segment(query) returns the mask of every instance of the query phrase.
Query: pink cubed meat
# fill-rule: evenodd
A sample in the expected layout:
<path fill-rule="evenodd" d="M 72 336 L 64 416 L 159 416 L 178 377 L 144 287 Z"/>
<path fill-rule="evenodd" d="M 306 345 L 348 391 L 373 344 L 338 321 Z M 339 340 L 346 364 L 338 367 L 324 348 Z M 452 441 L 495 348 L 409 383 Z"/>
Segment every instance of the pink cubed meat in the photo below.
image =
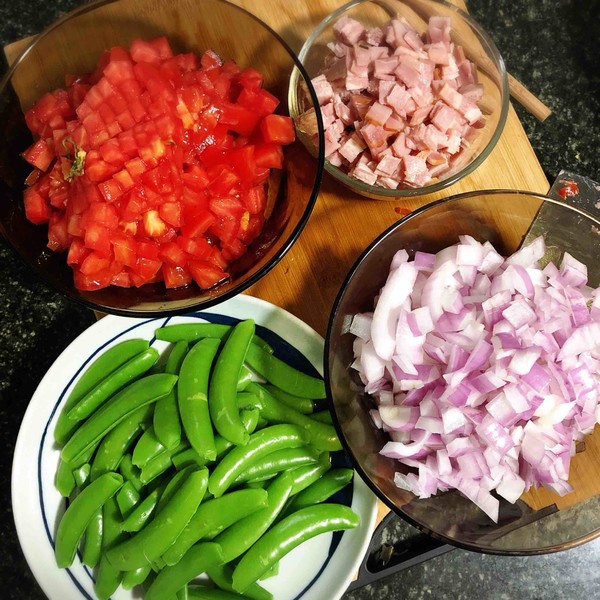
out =
<path fill-rule="evenodd" d="M 318 101 L 321 106 L 332 100 L 333 96 L 333 89 L 330 83 L 323 73 L 311 80 L 317 96 Z"/>
<path fill-rule="evenodd" d="M 360 136 L 355 131 L 341 146 L 339 150 L 339 154 L 350 163 L 354 162 L 355 160 L 366 147 L 366 145 Z"/>
<path fill-rule="evenodd" d="M 371 105 L 365 116 L 365 120 L 376 125 L 384 126 L 387 121 L 392 114 L 392 109 L 388 106 L 383 105 L 378 102 L 376 102 Z"/>
<path fill-rule="evenodd" d="M 333 26 L 334 31 L 342 41 L 350 45 L 355 44 L 360 40 L 365 30 L 364 26 L 358 21 L 347 16 L 343 16 Z"/>
<path fill-rule="evenodd" d="M 418 186 L 422 186 L 430 180 L 428 169 L 425 159 L 419 156 L 406 155 L 402 159 L 404 170 L 404 180 L 409 183 Z"/>

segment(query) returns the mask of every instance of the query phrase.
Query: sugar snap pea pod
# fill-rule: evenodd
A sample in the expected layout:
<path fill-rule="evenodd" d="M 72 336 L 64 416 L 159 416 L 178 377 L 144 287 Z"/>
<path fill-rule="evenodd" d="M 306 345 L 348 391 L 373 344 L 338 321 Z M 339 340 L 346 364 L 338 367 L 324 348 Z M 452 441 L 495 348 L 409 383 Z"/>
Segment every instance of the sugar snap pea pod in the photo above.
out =
<path fill-rule="evenodd" d="M 311 417 L 314 420 L 324 423 L 333 424 L 333 419 L 330 410 L 323 410 L 312 414 Z"/>
<path fill-rule="evenodd" d="M 244 471 L 251 463 L 277 450 L 285 448 L 295 448 L 306 444 L 306 437 L 303 429 L 293 425 L 282 424 L 271 426 L 252 434 L 246 446 L 237 446 L 231 449 L 215 467 L 209 478 L 208 490 L 217 498 L 224 493 L 240 473 Z"/>
<path fill-rule="evenodd" d="M 253 383 L 248 385 L 247 390 L 260 396 L 263 403 L 262 416 L 270 422 L 291 423 L 299 426 L 305 429 L 308 434 L 310 439 L 309 443 L 318 450 L 333 451 L 340 450 L 342 447 L 334 427 L 326 423 L 322 423 L 307 416 L 280 402 L 275 398 L 263 387 L 259 384 Z"/>
<path fill-rule="evenodd" d="M 220 545 L 225 563 L 229 562 L 241 555 L 253 545 L 269 528 L 283 509 L 290 494 L 292 484 L 292 480 L 287 471 L 277 476 L 270 484 L 267 489 L 268 499 L 268 506 L 238 521 L 217 536 L 214 541 Z"/>
<path fill-rule="evenodd" d="M 236 388 L 238 392 L 244 391 L 246 386 L 253 380 L 253 373 L 246 365 L 242 365 Z"/>
<path fill-rule="evenodd" d="M 274 350 L 272 346 L 262 338 L 259 335 L 255 334 L 252 339 L 252 343 L 258 347 L 266 353 L 273 354 Z"/>
<path fill-rule="evenodd" d="M 319 457 L 319 462 L 315 465 L 311 465 L 303 467 L 299 467 L 291 470 L 289 472 L 293 480 L 292 490 L 290 495 L 293 496 L 299 493 L 323 476 L 331 467 L 330 458 L 328 453 L 324 453 Z"/>
<path fill-rule="evenodd" d="M 123 483 L 123 479 L 120 475 L 114 473 L 104 475 L 84 488 L 68 507 L 59 524 L 56 537 L 55 552 L 57 565 L 61 568 L 70 566 L 74 559 L 79 542 L 88 524 L 98 509 L 111 497 L 116 493 Z"/>
<path fill-rule="evenodd" d="M 153 424 L 156 437 L 162 445 L 169 449 L 178 446 L 181 441 L 181 420 L 180 420 L 176 389 L 173 389 L 168 395 L 158 401 L 155 407 Z M 178 375 L 184 358 L 188 351 L 189 347 L 186 341 L 180 341 L 175 344 L 168 357 L 165 368 L 165 372 Z"/>
<path fill-rule="evenodd" d="M 311 414 L 314 410 L 314 404 L 312 399 L 299 397 L 284 391 L 277 387 L 271 384 L 267 384 L 263 386 L 271 395 L 282 403 L 293 408 L 299 412 L 305 414 Z"/>
<path fill-rule="evenodd" d="M 241 489 L 225 494 L 217 499 L 205 500 L 198 508 L 196 512 L 177 539 L 162 556 L 167 565 L 172 565 L 177 563 L 193 545 L 202 540 L 211 540 L 224 530 L 241 519 L 267 506 L 268 500 L 268 495 L 266 491 L 261 489 Z"/>
<path fill-rule="evenodd" d="M 259 396 L 255 394 L 244 392 L 238 392 L 237 397 L 237 405 L 239 410 L 247 408 L 257 408 L 262 409 L 263 405 L 262 401 Z"/>
<path fill-rule="evenodd" d="M 290 514 L 302 508 L 323 502 L 345 487 L 352 480 L 353 474 L 353 470 L 348 468 L 337 468 L 331 470 L 294 497 L 289 505 L 286 509 L 286 514 Z"/>
<path fill-rule="evenodd" d="M 150 564 L 161 556 L 174 542 L 195 513 L 205 493 L 208 476 L 206 468 L 191 473 L 165 506 L 144 528 L 129 539 L 109 549 L 105 555 L 114 567 L 123 570 L 130 570 Z"/>
<path fill-rule="evenodd" d="M 268 478 L 273 476 L 281 471 L 310 464 L 314 464 L 318 462 L 319 454 L 313 449 L 307 446 L 303 446 L 298 448 L 284 448 L 271 453 L 266 456 L 254 461 L 234 480 L 233 485 L 238 485 L 244 482 L 258 480 L 262 478 Z"/>
<path fill-rule="evenodd" d="M 116 370 L 135 356 L 145 351 L 149 346 L 148 341 L 140 339 L 132 339 L 120 343 L 110 348 L 100 355 L 84 372 L 73 388 L 58 418 L 54 432 L 54 439 L 59 445 L 64 445 L 79 424 L 67 418 L 67 414 L 73 406 L 91 390 L 103 380 L 108 377 Z"/>
<path fill-rule="evenodd" d="M 134 570 L 128 571 L 123 574 L 121 583 L 122 587 L 126 590 L 132 590 L 135 586 L 140 585 L 145 582 L 149 575 L 152 569 L 149 565 L 148 566 L 140 567 Z"/>
<path fill-rule="evenodd" d="M 183 427 L 191 446 L 196 450 L 201 457 L 211 460 L 216 459 L 216 450 L 214 446 L 214 435 L 209 413 L 208 394 L 209 377 L 212 365 L 220 345 L 220 340 L 213 338 L 205 338 L 196 343 L 185 357 L 181 366 L 177 389 L 178 405 Z"/>
<path fill-rule="evenodd" d="M 145 484 L 140 480 L 141 473 L 139 469 L 132 464 L 131 455 L 127 453 L 122 459 L 119 465 L 119 470 L 121 474 L 128 483 L 129 481 L 136 491 L 140 491 Z"/>
<path fill-rule="evenodd" d="M 75 488 L 75 480 L 73 476 L 73 470 L 69 464 L 61 459 L 60 458 L 55 478 L 55 487 L 63 497 L 69 497 Z"/>
<path fill-rule="evenodd" d="M 279 562 L 276 562 L 276 563 L 272 565 L 270 569 L 263 574 L 260 578 L 261 581 L 264 581 L 266 579 L 277 576 L 279 573 Z"/>
<path fill-rule="evenodd" d="M 336 531 L 354 528 L 360 524 L 360 518 L 349 507 L 338 504 L 319 504 L 304 508 L 290 515 L 275 525 L 252 546 L 235 567 L 232 578 L 234 591 L 242 592 L 284 556 L 300 544 L 309 539 L 325 532 Z"/>
<path fill-rule="evenodd" d="M 121 571 L 113 567 L 107 560 L 105 551 L 113 545 L 123 540 L 126 536 L 121 531 L 121 514 L 114 495 L 103 505 L 103 537 L 102 544 L 103 552 L 98 567 L 96 575 L 94 588 L 99 600 L 107 600 L 116 590 L 121 582 L 122 576 Z"/>
<path fill-rule="evenodd" d="M 84 486 L 87 481 L 89 477 L 91 468 L 88 462 L 73 470 L 73 476 L 75 483 L 76 487 L 80 488 Z"/>
<path fill-rule="evenodd" d="M 73 461 L 81 454 L 94 445 L 104 436 L 132 413 L 143 406 L 150 404 L 170 392 L 177 380 L 177 376 L 168 374 L 157 374 L 147 376 L 132 383 L 109 400 L 82 424 L 65 445 L 61 452 L 61 457 L 67 461 Z"/>
<path fill-rule="evenodd" d="M 79 421 L 87 418 L 92 414 L 112 396 L 131 382 L 140 377 L 150 369 L 158 359 L 159 355 L 158 351 L 151 347 L 140 354 L 132 358 L 126 363 L 113 372 L 110 376 L 106 378 L 85 395 L 76 405 L 71 408 L 67 414 L 68 418 L 75 421 Z"/>
<path fill-rule="evenodd" d="M 199 585 L 192 586 L 188 586 L 188 600 L 246 600 L 252 598 L 247 594 L 239 594 L 236 592 L 217 589 Z"/>
<path fill-rule="evenodd" d="M 138 532 L 148 522 L 155 512 L 159 500 L 167 484 L 163 484 L 153 490 L 142 500 L 138 504 L 124 520 L 121 524 L 121 530 L 127 532 Z"/>
<path fill-rule="evenodd" d="M 222 554 L 219 546 L 213 543 L 205 542 L 193 546 L 186 554 L 184 558 L 175 565 L 166 567 L 159 572 L 145 594 L 144 600 L 163 600 L 171 598 L 181 588 L 213 565 L 222 562 Z"/>
<path fill-rule="evenodd" d="M 166 326 L 159 328 L 154 332 L 157 339 L 173 343 L 183 341 L 191 343 L 206 338 L 214 338 L 221 339 L 230 332 L 231 326 L 227 325 L 210 323 L 181 323 Z"/>
<path fill-rule="evenodd" d="M 176 473 L 170 478 L 160 498 L 156 508 L 157 513 L 164 507 L 181 486 L 188 476 L 194 471 L 198 469 L 198 466 L 191 465 Z"/>
<path fill-rule="evenodd" d="M 175 596 L 175 600 L 188 600 L 189 598 L 188 590 L 188 586 L 187 584 L 181 588 L 176 592 Z"/>
<path fill-rule="evenodd" d="M 256 372 L 270 383 L 291 394 L 310 399 L 321 399 L 326 397 L 325 386 L 322 379 L 311 376 L 299 371 L 273 355 L 266 352 L 253 343 L 248 349 L 246 356 L 246 363 Z"/>
<path fill-rule="evenodd" d="M 217 358 L 212 376 L 210 380 L 209 395 L 209 407 L 213 425 L 219 434 L 236 445 L 245 445 L 248 441 L 248 433 L 244 427 L 240 417 L 237 402 L 237 383 L 243 362 L 255 331 L 255 326 L 253 320 L 246 320 L 240 322 L 233 328 Z"/>
<path fill-rule="evenodd" d="M 233 591 L 232 582 L 233 567 L 228 564 L 218 564 L 207 569 L 206 573 L 215 585 L 223 591 L 236 594 L 235 597 L 239 599 L 240 595 Z M 251 600 L 273 600 L 273 595 L 268 591 L 256 583 L 247 588 L 244 594 L 245 597 Z M 191 585 L 189 591 L 194 589 Z"/>
<path fill-rule="evenodd" d="M 177 447 L 169 450 L 166 450 L 152 459 L 141 469 L 140 480 L 143 485 L 146 485 L 167 471 L 173 466 L 172 457 L 173 456 L 189 447 L 187 443 L 183 442 Z"/>
<path fill-rule="evenodd" d="M 86 527 L 82 553 L 82 563 L 92 568 L 96 567 L 100 559 L 102 550 L 103 524 L 103 515 L 102 508 L 99 508 L 94 515 Z"/>
<path fill-rule="evenodd" d="M 140 495 L 132 481 L 125 481 L 125 482 L 119 491 L 116 496 L 117 501 L 122 517 L 126 518 L 137 504 L 140 502 Z"/>
<path fill-rule="evenodd" d="M 117 470 L 122 459 L 130 446 L 152 417 L 153 409 L 153 405 L 146 405 L 133 412 L 108 433 L 101 441 L 94 458 L 91 469 L 91 479 L 93 480 L 104 473 Z"/>
<path fill-rule="evenodd" d="M 166 450 L 166 448 L 157 438 L 154 431 L 154 427 L 150 426 L 142 435 L 138 440 L 134 448 L 132 455 L 132 463 L 136 466 L 140 468 L 144 466 L 148 462 Z"/>

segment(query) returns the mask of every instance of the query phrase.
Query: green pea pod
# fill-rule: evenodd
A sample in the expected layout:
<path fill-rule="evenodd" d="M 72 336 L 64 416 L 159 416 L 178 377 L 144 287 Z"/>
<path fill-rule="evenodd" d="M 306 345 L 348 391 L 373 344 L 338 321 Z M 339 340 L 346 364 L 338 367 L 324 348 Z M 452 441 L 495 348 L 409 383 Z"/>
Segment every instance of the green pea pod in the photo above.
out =
<path fill-rule="evenodd" d="M 127 385 L 141 376 L 149 370 L 157 360 L 159 355 L 158 351 L 154 348 L 149 348 L 142 353 L 132 358 L 126 363 L 113 372 L 111 375 L 102 381 L 89 392 L 67 413 L 68 418 L 75 421 L 80 421 L 90 416 L 112 396 Z"/>
<path fill-rule="evenodd" d="M 123 521 L 121 525 L 121 530 L 127 532 L 136 532 L 142 529 L 155 512 L 159 500 L 167 484 L 163 484 L 152 491 L 143 499 Z"/>
<path fill-rule="evenodd" d="M 231 331 L 231 326 L 227 325 L 208 323 L 182 323 L 178 324 L 168 325 L 155 330 L 155 335 L 156 339 L 174 343 L 182 341 L 191 343 L 206 338 L 214 338 L 221 339 L 227 335 Z"/>
<path fill-rule="evenodd" d="M 132 590 L 135 586 L 140 585 L 145 582 L 149 575 L 152 570 L 150 566 L 144 566 L 124 573 L 121 584 L 125 590 Z"/>
<path fill-rule="evenodd" d="M 166 450 L 149 461 L 141 470 L 140 480 L 143 485 L 146 485 L 167 471 L 173 466 L 172 457 L 177 454 L 188 448 L 187 443 L 183 443 L 174 449 Z"/>
<path fill-rule="evenodd" d="M 168 395 L 156 402 L 154 414 L 154 427 L 155 435 L 162 445 L 169 449 L 176 447 L 180 444 L 181 440 L 181 420 L 180 420 L 176 389 L 173 389 Z M 188 344 L 184 341 L 180 341 L 175 344 L 170 353 L 165 368 L 165 372 L 178 375 L 184 358 L 188 351 Z"/>
<path fill-rule="evenodd" d="M 131 455 L 127 453 L 122 459 L 119 465 L 119 471 L 126 481 L 131 483 L 135 490 L 139 492 L 143 488 L 144 484 L 140 478 L 141 473 L 139 469 L 132 464 Z"/>
<path fill-rule="evenodd" d="M 132 481 L 125 481 L 125 482 L 119 491 L 116 496 L 117 501 L 122 517 L 126 518 L 137 504 L 140 502 L 140 495 Z"/>
<path fill-rule="evenodd" d="M 293 425 L 282 424 L 271 426 L 252 434 L 246 446 L 236 446 L 216 465 L 209 478 L 208 490 L 216 497 L 222 495 L 239 475 L 253 462 L 277 450 L 285 448 L 294 448 L 304 445 L 306 441 L 305 433 L 301 428 Z"/>
<path fill-rule="evenodd" d="M 102 547 L 103 551 L 96 574 L 94 588 L 99 600 L 107 600 L 118 588 L 122 578 L 122 574 L 120 570 L 114 568 L 108 561 L 106 557 L 106 549 L 123 540 L 125 536 L 121 531 L 121 514 L 114 495 L 103 505 L 103 534 Z"/>
<path fill-rule="evenodd" d="M 108 401 L 86 421 L 77 430 L 62 449 L 61 456 L 65 461 L 72 461 L 95 444 L 123 420 L 141 407 L 154 402 L 159 398 L 169 393 L 177 381 L 177 377 L 166 373 L 147 376 L 132 383 Z"/>
<path fill-rule="evenodd" d="M 227 564 L 218 564 L 207 569 L 206 573 L 211 580 L 215 583 L 217 587 L 226 592 L 236 594 L 236 598 L 241 597 L 233 590 L 232 583 L 233 566 Z M 256 583 L 247 588 L 244 594 L 245 597 L 251 600 L 273 600 L 273 595 L 258 584 Z M 191 592 L 194 588 L 190 587 Z"/>
<path fill-rule="evenodd" d="M 164 600 L 172 597 L 179 590 L 198 575 L 204 572 L 213 565 L 222 562 L 222 554 L 217 544 L 207 542 L 193 546 L 186 554 L 184 558 L 175 565 L 166 567 L 160 571 L 146 592 L 144 600 Z"/>
<path fill-rule="evenodd" d="M 228 528 L 216 537 L 214 541 L 219 544 L 222 550 L 224 562 L 228 563 L 244 553 L 265 533 L 283 509 L 290 494 L 292 486 L 292 479 L 287 472 L 283 472 L 267 487 L 268 501 L 268 506 L 242 519 Z"/>
<path fill-rule="evenodd" d="M 135 356 L 148 349 L 149 345 L 148 341 L 140 339 L 132 339 L 120 343 L 110 348 L 98 357 L 84 372 L 75 385 L 64 405 L 58 418 L 54 432 L 54 439 L 60 445 L 64 445 L 79 424 L 68 418 L 67 414 L 75 404 L 104 379 L 109 377 L 112 373 Z"/>
<path fill-rule="evenodd" d="M 175 596 L 175 600 L 189 600 L 188 585 L 186 584 L 176 592 Z"/>
<path fill-rule="evenodd" d="M 234 481 L 232 485 L 238 485 L 244 482 L 257 480 L 273 476 L 281 471 L 318 462 L 319 454 L 314 450 L 306 446 L 296 448 L 285 448 L 271 453 L 264 457 L 252 462 Z"/>
<path fill-rule="evenodd" d="M 198 470 L 197 466 L 190 465 L 173 475 L 168 482 L 160 499 L 156 508 L 157 513 L 163 508 L 182 485 L 186 479 L 193 471 Z"/>
<path fill-rule="evenodd" d="M 216 450 L 214 446 L 214 435 L 209 413 L 209 408 L 207 396 L 211 367 L 219 348 L 220 340 L 212 338 L 206 338 L 197 342 L 187 354 L 181 366 L 177 391 L 178 403 L 182 424 L 190 444 L 200 456 L 208 460 L 214 460 L 216 456 Z"/>
<path fill-rule="evenodd" d="M 233 524 L 267 506 L 268 500 L 268 495 L 266 491 L 261 489 L 241 489 L 225 494 L 217 499 L 205 500 L 198 508 L 196 512 L 172 546 L 163 554 L 162 558 L 167 565 L 175 565 L 193 545 L 200 541 L 209 541 Z"/>
<path fill-rule="evenodd" d="M 263 581 L 266 579 L 277 576 L 279 573 L 279 569 L 280 565 L 277 561 L 274 565 L 260 577 L 260 580 Z"/>
<path fill-rule="evenodd" d="M 332 424 L 333 423 L 333 419 L 330 411 L 328 410 L 323 410 L 316 413 L 311 414 L 311 419 L 324 423 Z"/>
<path fill-rule="evenodd" d="M 94 515 L 88 524 L 85 531 L 85 535 L 82 552 L 82 563 L 92 568 L 96 567 L 100 560 L 102 549 L 103 525 L 103 515 L 102 508 L 99 508 Z"/>
<path fill-rule="evenodd" d="M 253 320 L 246 320 L 238 323 L 233 329 L 227 339 L 216 361 L 209 388 L 209 407 L 213 425 L 219 434 L 236 445 L 245 445 L 248 441 L 248 433 L 244 427 L 240 417 L 237 402 L 237 383 L 244 360 L 254 334 L 255 326 Z"/>
<path fill-rule="evenodd" d="M 104 475 L 84 488 L 68 507 L 59 524 L 56 537 L 55 548 L 56 561 L 59 568 L 68 567 L 73 563 L 79 542 L 88 524 L 105 502 L 116 493 L 123 483 L 123 479 L 120 475 L 113 473 Z"/>
<path fill-rule="evenodd" d="M 237 397 L 237 405 L 239 410 L 250 408 L 254 408 L 263 409 L 263 403 L 261 399 L 256 395 L 251 393 L 243 392 L 238 392 Z"/>
<path fill-rule="evenodd" d="M 207 470 L 203 469 L 192 472 L 166 505 L 144 528 L 129 539 L 108 550 L 106 556 L 113 566 L 121 570 L 130 570 L 150 564 L 161 556 L 174 542 L 195 513 L 205 493 L 208 476 Z"/>
<path fill-rule="evenodd" d="M 248 349 L 246 356 L 246 362 L 256 372 L 270 383 L 290 394 L 304 398 L 313 399 L 321 399 L 326 397 L 325 385 L 322 379 L 313 377 L 295 369 L 283 361 L 265 351 L 253 343 Z"/>
<path fill-rule="evenodd" d="M 277 387 L 271 384 L 264 385 L 264 387 L 271 395 L 282 403 L 304 414 L 311 414 L 314 410 L 314 404 L 312 399 L 299 397 L 284 391 Z"/>
<path fill-rule="evenodd" d="M 153 426 L 151 426 L 144 432 L 135 445 L 132 455 L 132 463 L 137 467 L 141 468 L 151 460 L 166 450 L 165 446 L 163 446 L 157 438 L 155 434 Z"/>
<path fill-rule="evenodd" d="M 246 387 L 253 379 L 253 372 L 244 364 L 241 369 L 236 388 L 238 392 L 244 391 Z"/>
<path fill-rule="evenodd" d="M 73 471 L 70 464 L 60 459 L 55 478 L 55 487 L 63 497 L 69 497 L 75 488 L 75 481 L 73 475 Z"/>
<path fill-rule="evenodd" d="M 242 595 L 232 591 L 226 591 L 198 585 L 188 586 L 188 600 L 243 600 L 250 599 L 253 597 L 247 594 Z"/>
<path fill-rule="evenodd" d="M 319 462 L 315 465 L 311 465 L 303 467 L 299 467 L 291 470 L 289 472 L 293 480 L 292 490 L 290 495 L 293 496 L 301 492 L 323 476 L 331 467 L 330 457 L 328 453 L 324 453 L 319 457 Z"/>
<path fill-rule="evenodd" d="M 322 533 L 355 528 L 360 524 L 360 518 L 349 507 L 338 504 L 320 504 L 301 509 L 287 517 L 274 526 L 252 546 L 235 567 L 232 578 L 234 591 L 242 592 L 250 585 L 255 582 L 278 561 L 301 543 Z"/>
<path fill-rule="evenodd" d="M 91 479 L 93 480 L 104 473 L 117 470 L 122 459 L 130 446 L 151 418 L 153 411 L 153 405 L 150 404 L 142 407 L 132 413 L 123 420 L 104 437 L 98 447 L 91 469 Z"/>
<path fill-rule="evenodd" d="M 76 487 L 80 488 L 84 486 L 89 478 L 91 467 L 89 463 L 86 463 L 73 470 L 73 476 L 75 483 Z"/>
<path fill-rule="evenodd" d="M 342 489 L 352 480 L 353 474 L 353 470 L 348 468 L 337 468 L 331 470 L 294 497 L 285 513 L 290 514 L 302 508 L 323 502 Z"/>
<path fill-rule="evenodd" d="M 318 450 L 331 451 L 336 451 L 341 449 L 342 447 L 334 427 L 328 424 L 319 422 L 307 416 L 280 402 L 269 393 L 265 388 L 258 384 L 254 383 L 248 385 L 247 390 L 260 396 L 263 403 L 262 416 L 270 422 L 291 423 L 296 425 L 305 429 L 310 438 L 309 443 Z"/>

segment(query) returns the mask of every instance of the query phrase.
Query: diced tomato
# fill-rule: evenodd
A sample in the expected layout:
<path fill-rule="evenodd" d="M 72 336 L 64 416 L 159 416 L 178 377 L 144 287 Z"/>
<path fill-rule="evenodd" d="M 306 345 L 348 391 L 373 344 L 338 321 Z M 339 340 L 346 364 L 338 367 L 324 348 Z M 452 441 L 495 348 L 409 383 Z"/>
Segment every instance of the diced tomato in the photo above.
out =
<path fill-rule="evenodd" d="M 67 264 L 71 265 L 81 264 L 90 252 L 86 247 L 82 239 L 77 237 L 72 240 L 67 256 Z"/>
<path fill-rule="evenodd" d="M 212 253 L 212 247 L 205 237 L 199 237 L 194 239 L 181 236 L 176 239 L 177 246 L 178 244 L 182 250 L 193 257 L 205 259 Z"/>
<path fill-rule="evenodd" d="M 99 158 L 95 159 L 91 157 L 92 153 L 90 152 L 86 158 L 85 165 L 85 172 L 90 181 L 97 182 L 102 182 L 107 180 L 119 170 L 119 167 L 113 163 L 109 163 Z"/>
<path fill-rule="evenodd" d="M 67 220 L 65 215 L 58 212 L 53 212 L 50 216 L 49 220 L 48 235 L 48 248 L 56 252 L 60 252 L 65 250 L 70 246 L 71 237 L 68 233 L 67 226 Z"/>
<path fill-rule="evenodd" d="M 158 243 L 148 240 L 140 240 L 137 244 L 137 255 L 140 257 L 153 260 L 158 260 L 161 248 L 161 247 Z"/>
<path fill-rule="evenodd" d="M 158 53 L 161 60 L 165 60 L 169 59 L 173 57 L 173 53 L 171 49 L 170 45 L 166 37 L 162 36 L 149 41 L 148 42 Z"/>
<path fill-rule="evenodd" d="M 278 144 L 264 143 L 259 143 L 255 145 L 254 156 L 256 166 L 270 169 L 271 168 L 281 169 L 283 166 L 283 162 L 284 156 L 282 146 Z"/>
<path fill-rule="evenodd" d="M 26 189 L 24 193 L 24 199 L 25 213 L 28 220 L 35 224 L 42 224 L 48 222 L 51 214 L 51 209 L 48 199 L 43 197 L 38 190 L 40 186 L 33 186 Z"/>
<path fill-rule="evenodd" d="M 24 159 L 32 165 L 42 171 L 46 171 L 54 159 L 54 154 L 49 148 L 45 140 L 39 139 L 30 146 L 23 154 Z"/>
<path fill-rule="evenodd" d="M 240 178 L 236 172 L 230 167 L 222 166 L 224 167 L 219 167 L 213 178 L 211 180 L 209 184 L 209 188 L 212 193 L 218 196 L 221 196 L 229 193 L 235 185 L 239 182 Z"/>
<path fill-rule="evenodd" d="M 238 174 L 241 179 L 245 181 L 252 181 L 255 176 L 256 167 L 254 155 L 255 149 L 254 145 L 249 144 L 242 147 L 232 149 L 227 151 L 226 155 L 229 162 L 232 167 L 234 172 Z"/>
<path fill-rule="evenodd" d="M 166 264 L 163 264 L 162 269 L 163 278 L 165 283 L 165 287 L 170 288 L 168 289 L 183 287 L 192 283 L 192 276 L 186 268 L 179 266 L 174 266 Z"/>
<path fill-rule="evenodd" d="M 132 269 L 132 274 L 138 275 L 134 280 L 135 286 L 143 285 L 143 283 L 150 282 L 160 270 L 163 263 L 159 260 L 155 260 L 141 257 L 137 259 L 136 264 Z"/>
<path fill-rule="evenodd" d="M 246 68 L 239 74 L 238 79 L 239 83 L 245 88 L 255 90 L 261 87 L 263 82 L 263 77 L 258 71 L 253 68 Z"/>
<path fill-rule="evenodd" d="M 150 210 L 143 214 L 143 226 L 145 234 L 151 237 L 159 237 L 165 234 L 168 228 L 165 222 L 161 219 L 157 210 Z"/>
<path fill-rule="evenodd" d="M 122 271 L 113 276 L 109 284 L 120 287 L 124 287 L 126 288 L 131 287 L 132 283 L 131 281 L 131 277 L 129 273 L 125 271 Z"/>
<path fill-rule="evenodd" d="M 263 214 L 250 214 L 250 215 L 246 224 L 242 218 L 243 228 L 241 225 L 238 234 L 238 238 L 246 244 L 249 244 L 259 235 L 263 228 L 264 222 L 264 218 Z"/>
<path fill-rule="evenodd" d="M 210 262 L 201 260 L 191 260 L 188 265 L 189 270 L 194 280 L 201 289 L 208 289 L 225 280 L 228 278 L 228 274 L 224 271 Z"/>
<path fill-rule="evenodd" d="M 136 263 L 137 257 L 136 251 L 137 245 L 133 237 L 125 235 L 117 235 L 113 234 L 111 240 L 112 240 L 113 250 L 115 260 L 128 267 L 134 267 Z"/>
<path fill-rule="evenodd" d="M 201 165 L 197 164 L 185 165 L 183 170 L 182 179 L 185 184 L 192 189 L 201 191 L 207 188 L 209 183 L 209 179 L 205 168 Z"/>
<path fill-rule="evenodd" d="M 195 211 L 191 208 L 185 211 L 185 215 L 184 222 L 181 228 L 182 233 L 185 237 L 194 238 L 198 237 L 206 233 L 211 226 L 216 222 L 216 217 L 208 210 L 200 208 Z"/>
<path fill-rule="evenodd" d="M 84 239 L 86 247 L 96 251 L 96 253 L 103 257 L 109 257 L 111 253 L 111 231 L 99 224 L 93 224 L 86 228 Z"/>
<path fill-rule="evenodd" d="M 103 181 L 98 184 L 98 189 L 102 195 L 104 199 L 108 202 L 112 202 L 122 196 L 124 190 L 116 180 L 110 179 L 111 180 Z"/>
<path fill-rule="evenodd" d="M 168 242 L 161 246 L 158 258 L 171 265 L 183 267 L 187 262 L 188 258 L 188 254 L 182 249 L 180 245 L 175 242 Z"/>
<path fill-rule="evenodd" d="M 135 39 L 130 48 L 131 57 L 135 63 L 143 63 L 160 64 L 161 60 L 160 54 L 157 48 L 150 42 L 139 39 Z"/>
<path fill-rule="evenodd" d="M 174 227 L 180 227 L 182 223 L 182 217 L 181 204 L 178 202 L 166 202 L 159 206 L 159 215 L 165 222 Z"/>
<path fill-rule="evenodd" d="M 81 226 L 85 229 L 96 224 L 104 227 L 110 230 L 117 228 L 119 221 L 119 216 L 115 207 L 111 204 L 103 202 L 93 202 L 89 205 L 88 209 L 81 219 Z"/>
<path fill-rule="evenodd" d="M 228 126 L 228 129 L 245 136 L 250 136 L 256 128 L 260 115 L 242 106 L 232 103 L 224 102 L 222 105 L 222 114 L 219 123 Z"/>
<path fill-rule="evenodd" d="M 225 196 L 221 197 L 215 197 L 210 200 L 209 205 L 210 210 L 217 218 L 226 218 L 230 217 L 239 221 L 246 209 L 241 200 L 231 196 Z"/>
<path fill-rule="evenodd" d="M 272 114 L 279 104 L 279 100 L 267 91 L 263 89 L 253 89 L 243 88 L 240 93 L 237 100 L 239 104 L 261 116 Z"/>
<path fill-rule="evenodd" d="M 239 239 L 235 239 L 232 243 L 224 246 L 222 251 L 222 255 L 225 260 L 229 263 L 234 261 L 244 255 L 247 249 L 246 245 Z"/>
<path fill-rule="evenodd" d="M 260 128 L 262 137 L 265 142 L 286 145 L 292 143 L 295 139 L 295 130 L 292 118 L 280 115 L 272 114 L 264 117 L 260 123 Z"/>
<path fill-rule="evenodd" d="M 221 217 L 209 228 L 209 232 L 216 236 L 223 244 L 230 244 L 237 236 L 239 229 L 239 221 L 231 217 Z"/>
<path fill-rule="evenodd" d="M 80 272 L 84 275 L 91 275 L 100 271 L 104 269 L 107 269 L 110 264 L 110 259 L 96 252 L 90 252 L 85 258 L 82 262 L 80 266 Z"/>

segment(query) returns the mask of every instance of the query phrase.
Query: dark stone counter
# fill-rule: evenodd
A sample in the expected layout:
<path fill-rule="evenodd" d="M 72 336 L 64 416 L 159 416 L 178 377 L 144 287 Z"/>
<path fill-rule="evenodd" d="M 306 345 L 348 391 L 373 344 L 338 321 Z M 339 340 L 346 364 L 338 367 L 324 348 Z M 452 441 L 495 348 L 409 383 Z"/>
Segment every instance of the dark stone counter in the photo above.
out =
<path fill-rule="evenodd" d="M 600 0 L 470 0 L 470 11 L 493 36 L 511 72 L 554 109 L 554 114 L 541 125 L 517 106 L 518 112 L 547 177 L 552 181 L 561 168 L 567 168 L 597 180 L 600 176 L 600 64 Z M 22 555 L 13 524 L 10 493 L 11 461 L 18 429 L 29 399 L 46 370 L 65 347 L 95 319 L 90 311 L 62 298 L 36 281 L 2 240 L 0 240 L 0 478 L 0 598 L 34 600 L 43 597 Z M 596 567 L 600 558 L 600 540 L 560 554 L 525 558 L 509 558 L 480 555 L 458 550 L 346 595 L 347 600 L 364 600 L 376 598 L 436 599 L 440 598 L 513 599 L 564 599 L 598 596 L 600 572 Z M 4 0 L 0 5 L 0 45 L 41 30 L 63 13 L 79 5 L 81 0 Z M 411 536 L 414 530 L 405 524 L 399 524 L 401 536 Z"/>

